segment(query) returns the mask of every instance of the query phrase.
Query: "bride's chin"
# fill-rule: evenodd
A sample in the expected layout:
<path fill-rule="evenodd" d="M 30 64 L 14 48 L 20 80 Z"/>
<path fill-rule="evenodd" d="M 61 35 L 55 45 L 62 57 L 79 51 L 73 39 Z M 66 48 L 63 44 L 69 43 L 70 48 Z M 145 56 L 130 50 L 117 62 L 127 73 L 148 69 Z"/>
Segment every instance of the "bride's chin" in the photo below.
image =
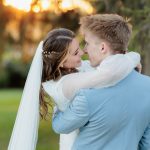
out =
<path fill-rule="evenodd" d="M 77 68 L 81 67 L 81 63 L 79 64 L 77 64 L 75 68 Z"/>
<path fill-rule="evenodd" d="M 81 65 L 81 60 L 78 64 L 78 67 L 82 66 Z"/>

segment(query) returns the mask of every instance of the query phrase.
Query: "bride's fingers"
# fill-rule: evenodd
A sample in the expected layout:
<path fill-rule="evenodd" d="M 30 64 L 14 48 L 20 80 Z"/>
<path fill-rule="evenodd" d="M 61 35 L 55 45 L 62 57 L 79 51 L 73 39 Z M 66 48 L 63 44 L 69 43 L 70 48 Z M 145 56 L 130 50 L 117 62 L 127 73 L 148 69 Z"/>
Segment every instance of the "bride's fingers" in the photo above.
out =
<path fill-rule="evenodd" d="M 136 67 L 138 72 L 141 73 L 142 69 L 142 67 L 141 63 L 136 66 L 138 67 Z"/>

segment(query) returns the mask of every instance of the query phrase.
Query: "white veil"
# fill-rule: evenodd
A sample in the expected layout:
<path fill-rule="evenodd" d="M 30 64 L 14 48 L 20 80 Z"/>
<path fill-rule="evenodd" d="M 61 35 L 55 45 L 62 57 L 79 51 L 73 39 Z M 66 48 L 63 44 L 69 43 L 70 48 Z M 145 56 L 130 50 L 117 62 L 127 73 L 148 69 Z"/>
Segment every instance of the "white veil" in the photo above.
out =
<path fill-rule="evenodd" d="M 23 92 L 18 112 L 13 130 L 9 144 L 8 149 L 9 150 L 35 150 L 36 148 L 37 140 L 38 136 L 39 118 L 39 93 L 41 84 L 42 70 L 43 66 L 42 57 L 42 50 L 43 42 L 39 42 L 41 43 L 39 44 L 32 62 L 28 75 Z"/>

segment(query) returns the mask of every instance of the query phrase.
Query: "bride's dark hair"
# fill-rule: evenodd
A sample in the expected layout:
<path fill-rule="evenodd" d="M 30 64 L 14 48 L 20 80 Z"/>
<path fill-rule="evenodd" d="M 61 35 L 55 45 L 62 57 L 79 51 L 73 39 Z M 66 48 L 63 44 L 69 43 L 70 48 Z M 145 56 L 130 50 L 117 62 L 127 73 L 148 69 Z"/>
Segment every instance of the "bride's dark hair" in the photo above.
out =
<path fill-rule="evenodd" d="M 70 30 L 62 28 L 58 29 L 55 29 L 49 32 L 43 42 L 43 53 L 42 51 L 43 62 L 42 81 L 43 82 L 50 80 L 56 80 L 60 79 L 63 75 L 78 71 L 75 68 L 71 70 L 71 71 L 65 68 L 61 67 L 61 63 L 65 60 L 65 58 L 68 53 L 69 44 L 72 42 L 73 38 L 75 38 L 75 34 Z M 40 96 L 40 116 L 45 119 L 48 113 L 48 107 L 49 103 L 45 100 L 45 93 L 43 88 L 41 85 Z"/>

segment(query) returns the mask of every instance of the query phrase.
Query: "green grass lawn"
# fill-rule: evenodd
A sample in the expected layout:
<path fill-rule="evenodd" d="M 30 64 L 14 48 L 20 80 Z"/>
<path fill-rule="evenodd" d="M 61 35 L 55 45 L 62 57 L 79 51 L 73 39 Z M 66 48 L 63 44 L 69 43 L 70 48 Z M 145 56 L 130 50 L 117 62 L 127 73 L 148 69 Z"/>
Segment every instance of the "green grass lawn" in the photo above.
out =
<path fill-rule="evenodd" d="M 22 93 L 22 90 L 20 89 L 9 89 L 5 90 L 0 90 L 0 150 L 6 150 L 8 145 L 11 134 L 16 116 Z M 42 120 L 40 123 L 39 131 L 39 135 L 38 142 L 36 150 L 58 150 L 59 142 L 59 136 L 53 132 L 51 126 L 51 122 L 50 120 L 46 121 Z"/>

